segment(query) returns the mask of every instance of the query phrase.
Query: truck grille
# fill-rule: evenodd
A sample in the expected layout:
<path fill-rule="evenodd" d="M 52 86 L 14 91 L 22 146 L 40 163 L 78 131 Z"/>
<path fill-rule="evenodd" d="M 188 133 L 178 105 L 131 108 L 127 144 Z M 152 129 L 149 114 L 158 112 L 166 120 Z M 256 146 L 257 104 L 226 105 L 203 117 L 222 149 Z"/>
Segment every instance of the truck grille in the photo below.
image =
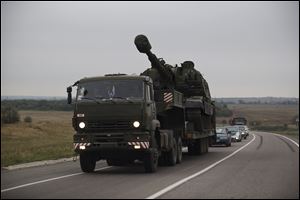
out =
<path fill-rule="evenodd" d="M 100 143 L 115 142 L 123 142 L 124 140 L 124 134 L 116 134 L 112 135 L 108 134 L 110 135 L 98 135 L 94 136 L 94 139 L 95 143 Z"/>
<path fill-rule="evenodd" d="M 131 121 L 112 121 L 108 122 L 104 121 L 89 121 L 88 124 L 87 128 L 90 129 L 95 130 L 126 130 L 131 129 L 133 128 L 132 123 Z"/>

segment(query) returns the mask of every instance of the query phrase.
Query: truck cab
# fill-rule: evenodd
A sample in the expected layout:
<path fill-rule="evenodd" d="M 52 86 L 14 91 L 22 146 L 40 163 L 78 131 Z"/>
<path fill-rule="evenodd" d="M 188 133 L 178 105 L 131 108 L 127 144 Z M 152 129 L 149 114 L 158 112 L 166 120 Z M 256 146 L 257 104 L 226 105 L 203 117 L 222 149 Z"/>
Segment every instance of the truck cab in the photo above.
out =
<path fill-rule="evenodd" d="M 99 77 L 84 78 L 76 82 L 77 92 L 74 103 L 74 112 L 72 120 L 72 125 L 75 130 L 74 139 L 74 151 L 80 155 L 80 161 L 81 167 L 84 172 L 91 172 L 94 170 L 96 161 L 102 159 L 106 159 L 109 165 L 120 165 L 132 162 L 137 159 L 143 161 L 148 158 L 154 156 L 158 157 L 156 137 L 159 137 L 155 131 L 159 128 L 160 124 L 156 117 L 156 106 L 154 100 L 153 84 L 151 78 L 144 76 L 110 75 Z M 155 170 L 157 163 L 148 163 L 146 167 L 146 171 L 151 171 Z M 153 162 L 158 162 L 156 157 Z"/>

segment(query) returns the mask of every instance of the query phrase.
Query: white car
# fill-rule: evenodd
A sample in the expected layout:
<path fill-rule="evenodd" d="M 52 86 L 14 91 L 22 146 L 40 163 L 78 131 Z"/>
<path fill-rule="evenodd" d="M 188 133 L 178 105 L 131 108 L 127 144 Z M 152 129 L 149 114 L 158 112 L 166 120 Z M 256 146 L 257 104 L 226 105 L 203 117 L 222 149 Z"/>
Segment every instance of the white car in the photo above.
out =
<path fill-rule="evenodd" d="M 240 129 L 239 131 L 239 127 L 235 126 L 228 126 L 226 127 L 228 131 L 231 135 L 231 137 L 232 141 L 237 142 L 241 142 L 242 138 L 242 135 Z"/>
<path fill-rule="evenodd" d="M 249 134 L 249 130 L 247 126 L 245 125 L 236 125 L 234 126 L 238 127 L 241 133 L 243 139 L 246 139 L 247 138 Z"/>

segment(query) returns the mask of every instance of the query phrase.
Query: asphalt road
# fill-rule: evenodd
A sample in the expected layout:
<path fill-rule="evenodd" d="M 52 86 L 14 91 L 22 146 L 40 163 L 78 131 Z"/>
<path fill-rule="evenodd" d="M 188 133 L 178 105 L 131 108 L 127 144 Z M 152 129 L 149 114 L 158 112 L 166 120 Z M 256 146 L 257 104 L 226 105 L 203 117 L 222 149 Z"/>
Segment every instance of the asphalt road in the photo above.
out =
<path fill-rule="evenodd" d="M 14 170 L 1 170 L 1 199 L 20 198 L 24 199 L 49 198 L 61 198 L 80 199 L 96 198 L 100 199 L 121 198 L 129 199 L 142 198 L 178 198 L 183 199 L 220 198 L 260 198 L 299 199 L 299 141 L 294 142 L 282 136 L 260 132 L 253 132 L 247 139 L 237 143 L 232 143 L 231 147 L 218 146 L 210 147 L 208 154 L 197 156 L 191 156 L 184 154 L 182 163 L 173 167 L 159 167 L 157 172 L 152 174 L 146 174 L 141 163 L 137 163 L 131 166 L 121 167 L 108 167 L 104 161 L 97 162 L 96 173 L 86 174 L 81 172 L 79 162 L 66 162 L 47 166 L 43 166 Z"/>

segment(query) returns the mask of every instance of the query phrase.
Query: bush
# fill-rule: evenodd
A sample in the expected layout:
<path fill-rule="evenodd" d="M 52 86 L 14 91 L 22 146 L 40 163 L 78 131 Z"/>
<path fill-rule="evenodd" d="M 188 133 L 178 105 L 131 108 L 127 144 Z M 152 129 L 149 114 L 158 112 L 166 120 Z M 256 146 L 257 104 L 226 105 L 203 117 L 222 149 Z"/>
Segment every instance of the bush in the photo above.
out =
<path fill-rule="evenodd" d="M 232 111 L 228 109 L 227 105 L 225 104 L 216 103 L 216 116 L 219 117 L 230 117 L 234 114 L 233 113 Z"/>
<path fill-rule="evenodd" d="M 24 119 L 24 122 L 29 123 L 33 122 L 32 121 L 32 118 L 30 116 L 26 116 Z"/>
<path fill-rule="evenodd" d="M 20 117 L 18 111 L 14 107 L 10 106 L 4 106 L 6 107 L 1 107 L 1 123 L 15 123 L 20 121 Z"/>

